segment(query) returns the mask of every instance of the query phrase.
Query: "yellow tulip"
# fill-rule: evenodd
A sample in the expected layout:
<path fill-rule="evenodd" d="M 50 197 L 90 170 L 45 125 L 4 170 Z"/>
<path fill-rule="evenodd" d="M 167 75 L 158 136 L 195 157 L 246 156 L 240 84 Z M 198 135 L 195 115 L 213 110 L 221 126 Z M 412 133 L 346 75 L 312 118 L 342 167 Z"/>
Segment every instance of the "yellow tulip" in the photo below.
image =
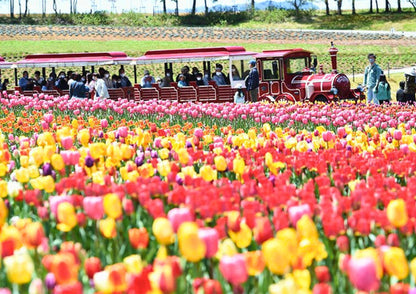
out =
<path fill-rule="evenodd" d="M 178 153 L 179 161 L 182 165 L 186 165 L 189 161 L 189 157 L 190 158 L 188 153 L 186 149 L 184 148 L 180 148 L 182 149 L 179 149 L 177 153 Z"/>
<path fill-rule="evenodd" d="M 29 177 L 33 179 L 34 178 L 38 178 L 40 175 L 39 170 L 37 166 L 32 165 L 28 167 L 27 170 L 29 174 Z"/>
<path fill-rule="evenodd" d="M 404 279 L 408 276 L 409 272 L 409 269 L 406 257 L 402 248 L 398 247 L 390 247 L 384 254 L 383 256 L 384 266 L 389 275 L 394 276 L 398 279 L 400 280 Z"/>
<path fill-rule="evenodd" d="M 297 287 L 294 279 L 290 276 L 289 276 L 284 279 L 279 281 L 278 283 L 270 285 L 269 288 L 269 293 L 272 294 L 297 294 Z"/>
<path fill-rule="evenodd" d="M 32 279 L 32 275 L 34 271 L 34 265 L 32 260 L 30 256 L 25 252 L 23 253 L 15 253 L 14 255 L 4 258 L 4 262 L 6 274 L 9 281 L 13 284 L 19 284 L 17 285 L 29 283 Z"/>
<path fill-rule="evenodd" d="M 164 177 L 166 177 L 170 172 L 171 171 L 170 162 L 169 160 L 163 160 L 157 164 L 157 169 L 160 175 Z"/>
<path fill-rule="evenodd" d="M 37 147 L 32 149 L 31 150 L 29 154 L 30 158 L 29 162 L 30 161 L 34 161 L 33 162 L 36 166 L 40 166 L 43 162 L 43 148 L 41 147 Z"/>
<path fill-rule="evenodd" d="M 20 163 L 21 167 L 26 168 L 29 166 L 29 157 L 25 155 L 22 155 L 20 158 Z"/>
<path fill-rule="evenodd" d="M 52 166 L 55 170 L 60 171 L 64 169 L 65 167 L 65 165 L 62 156 L 59 154 L 53 154 L 51 157 L 51 162 Z"/>
<path fill-rule="evenodd" d="M 158 151 L 159 157 L 163 160 L 168 159 L 169 157 L 169 150 L 166 148 L 164 148 Z"/>
<path fill-rule="evenodd" d="M 263 243 L 262 248 L 263 255 L 266 261 L 266 265 L 271 272 L 275 274 L 281 275 L 287 272 L 289 268 L 290 264 L 290 255 L 288 250 L 286 244 L 280 240 L 273 238 Z"/>
<path fill-rule="evenodd" d="M 59 222 L 57 226 L 57 227 L 60 231 L 67 232 L 71 231 L 77 224 L 77 217 L 75 211 L 75 209 L 73 205 L 67 202 L 63 202 L 58 205 L 57 217 Z"/>
<path fill-rule="evenodd" d="M 120 199 L 116 194 L 108 194 L 104 196 L 103 202 L 104 210 L 108 217 L 115 219 L 118 219 L 122 214 L 122 207 Z"/>
<path fill-rule="evenodd" d="M 153 234 L 154 234 L 158 243 L 162 245 L 168 245 L 173 243 L 174 241 L 174 233 L 172 225 L 168 219 L 166 218 L 159 217 L 154 220 L 152 227 Z"/>
<path fill-rule="evenodd" d="M 232 256 L 238 253 L 235 243 L 229 238 L 227 238 L 220 243 L 219 246 L 217 253 L 215 256 L 217 259 L 221 259 L 224 255 L 228 256 Z"/>
<path fill-rule="evenodd" d="M 4 177 L 6 174 L 8 170 L 6 164 L 2 163 L 0 163 L 0 177 Z"/>
<path fill-rule="evenodd" d="M 0 226 L 1 228 L 4 224 L 7 218 L 8 214 L 8 210 L 5 204 L 3 199 L 1 197 L 0 199 Z M 7 188 L 4 190 L 6 191 L 6 197 L 7 195 Z M 0 187 L 1 189 L 1 185 Z M 7 184 L 6 186 L 7 187 Z"/>
<path fill-rule="evenodd" d="M 387 217 L 390 222 L 394 227 L 398 227 L 398 228 L 402 227 L 406 225 L 408 221 L 408 216 L 406 206 L 406 204 L 403 199 L 396 199 L 391 201 L 390 201 L 387 207 Z"/>
<path fill-rule="evenodd" d="M 216 171 L 211 168 L 211 166 L 207 165 L 205 165 L 201 167 L 199 172 L 201 176 L 205 181 L 210 182 L 216 179 L 217 177 Z"/>
<path fill-rule="evenodd" d="M 410 264 L 410 267 L 411 273 L 413 277 L 413 279 L 415 279 L 416 281 L 416 257 L 414 258 L 413 258 Z"/>
<path fill-rule="evenodd" d="M 8 193 L 7 184 L 7 182 L 1 179 L 0 180 L 0 198 L 4 198 L 7 197 Z"/>
<path fill-rule="evenodd" d="M 217 171 L 223 172 L 224 171 L 227 169 L 227 163 L 224 157 L 220 155 L 219 155 L 214 158 L 214 160 L 215 166 Z"/>
<path fill-rule="evenodd" d="M 233 161 L 233 171 L 237 174 L 242 175 L 244 173 L 245 165 L 244 159 L 240 158 L 235 158 Z"/>
<path fill-rule="evenodd" d="M 114 238 L 117 234 L 116 227 L 116 223 L 114 219 L 110 217 L 107 218 L 99 221 L 99 228 L 101 233 L 105 238 L 110 239 Z"/>
<path fill-rule="evenodd" d="M 29 180 L 30 179 L 28 169 L 26 168 L 21 168 L 15 171 L 16 180 L 21 183 L 27 183 Z"/>
<path fill-rule="evenodd" d="M 303 270 L 294 270 L 293 273 L 293 277 L 298 288 L 305 290 L 309 290 L 311 283 L 311 278 L 309 270 L 305 269 Z"/>
<path fill-rule="evenodd" d="M 182 256 L 187 260 L 191 262 L 197 262 L 205 257 L 206 250 L 206 246 L 204 242 L 199 238 L 198 233 L 198 227 L 196 223 L 192 222 L 185 222 L 180 225 L 178 232 L 178 236 L 179 250 Z"/>
<path fill-rule="evenodd" d="M 87 147 L 90 139 L 90 135 L 89 130 L 85 129 L 82 129 L 78 134 L 78 139 L 83 146 L 86 147 Z"/>
<path fill-rule="evenodd" d="M 45 192 L 50 193 L 54 192 L 55 190 L 55 183 L 53 177 L 49 175 L 50 176 L 42 177 L 42 179 L 44 190 Z"/>
<path fill-rule="evenodd" d="M 126 267 L 127 272 L 130 273 L 136 274 L 140 274 L 144 266 L 144 262 L 142 260 L 140 255 L 134 254 L 136 255 L 131 255 L 123 259 L 123 262 Z"/>
<path fill-rule="evenodd" d="M 277 232 L 276 236 L 276 240 L 277 239 L 281 241 L 286 245 L 291 263 L 293 265 L 297 263 L 297 258 L 298 242 L 296 230 L 292 228 L 286 228 Z"/>
<path fill-rule="evenodd" d="M 313 240 L 318 239 L 318 232 L 314 222 L 313 222 L 309 216 L 305 214 L 301 218 L 297 223 L 296 226 L 299 240 L 305 239 L 309 239 Z"/>
<path fill-rule="evenodd" d="M 252 240 L 252 232 L 250 228 L 248 227 L 246 223 L 241 223 L 240 225 L 240 229 L 238 232 L 234 232 L 231 230 L 227 231 L 230 237 L 237 246 L 237 247 L 241 248 L 245 248 L 249 246 L 251 244 Z"/>
<path fill-rule="evenodd" d="M 320 261 L 326 258 L 327 256 L 327 252 L 326 252 L 324 244 L 317 239 L 304 239 L 299 243 L 298 250 L 298 256 L 302 258 L 302 264 L 306 267 L 310 266 L 312 264 L 313 260 Z"/>

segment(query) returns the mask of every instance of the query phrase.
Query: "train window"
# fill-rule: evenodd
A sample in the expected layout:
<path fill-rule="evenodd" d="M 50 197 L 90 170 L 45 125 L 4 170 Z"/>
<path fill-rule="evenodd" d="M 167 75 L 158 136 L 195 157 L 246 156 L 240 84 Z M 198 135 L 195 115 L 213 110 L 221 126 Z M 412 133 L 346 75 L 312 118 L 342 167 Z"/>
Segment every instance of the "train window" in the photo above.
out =
<path fill-rule="evenodd" d="M 305 57 L 301 57 L 303 58 L 291 58 L 286 60 L 286 67 L 287 73 L 292 74 L 296 73 L 300 73 L 306 68 L 304 67 L 308 67 L 308 59 Z"/>
<path fill-rule="evenodd" d="M 265 60 L 262 62 L 263 68 L 263 80 L 269 81 L 272 80 L 279 80 L 279 60 L 277 59 L 273 60 Z"/>
<path fill-rule="evenodd" d="M 249 69 L 248 60 L 232 60 L 229 76 L 230 76 L 230 80 L 232 87 L 236 87 L 240 85 L 244 86 L 245 84 L 244 79 L 248 76 L 249 72 Z"/>

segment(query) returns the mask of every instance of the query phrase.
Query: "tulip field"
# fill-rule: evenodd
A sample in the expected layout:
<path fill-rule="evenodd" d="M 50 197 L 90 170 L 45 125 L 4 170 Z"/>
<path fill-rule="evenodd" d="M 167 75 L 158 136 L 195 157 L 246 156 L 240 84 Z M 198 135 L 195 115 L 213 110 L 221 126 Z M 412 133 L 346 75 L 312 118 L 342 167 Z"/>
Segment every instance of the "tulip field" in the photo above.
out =
<path fill-rule="evenodd" d="M 180 103 L 168 101 L 87 100 L 39 95 L 29 97 L 0 93 L 0 293 L 71 293 L 207 293 L 327 294 L 332 293 L 416 293 L 416 106 L 394 104 L 381 106 L 344 103 L 335 105 L 275 103 L 221 104 Z"/>

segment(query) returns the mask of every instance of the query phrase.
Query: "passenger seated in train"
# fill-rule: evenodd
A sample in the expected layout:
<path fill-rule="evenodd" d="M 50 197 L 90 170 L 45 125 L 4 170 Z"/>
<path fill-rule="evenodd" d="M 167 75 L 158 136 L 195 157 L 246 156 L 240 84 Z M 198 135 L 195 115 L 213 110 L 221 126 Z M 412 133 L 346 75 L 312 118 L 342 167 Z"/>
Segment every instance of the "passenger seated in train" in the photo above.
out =
<path fill-rule="evenodd" d="M 176 82 L 179 82 L 180 75 L 183 75 L 184 76 L 186 81 L 189 82 L 191 80 L 191 76 L 189 72 L 190 70 L 189 66 L 184 66 L 183 68 L 182 66 L 181 73 L 177 75 L 176 80 Z"/>
<path fill-rule="evenodd" d="M 232 79 L 233 81 L 242 80 L 238 70 L 234 64 L 232 66 L 232 74 L 231 72 Z"/>
<path fill-rule="evenodd" d="M 75 82 L 76 73 L 72 71 L 68 71 L 67 76 L 68 80 L 68 84 L 69 88 L 70 89 L 73 82 Z"/>
<path fill-rule="evenodd" d="M 74 79 L 70 87 L 69 97 L 72 98 L 86 98 L 86 93 L 90 92 L 89 91 L 89 87 L 84 84 L 81 80 L 81 75 L 79 74 L 75 74 Z"/>
<path fill-rule="evenodd" d="M 7 91 L 7 88 L 9 84 L 9 79 L 4 79 L 3 83 L 0 84 L 0 90 L 3 91 Z"/>
<path fill-rule="evenodd" d="M 122 89 L 123 88 L 127 87 L 131 87 L 132 85 L 132 84 L 127 76 L 126 77 L 125 70 L 122 68 L 119 69 L 119 74 L 121 81 L 120 80 L 121 84 Z"/>
<path fill-rule="evenodd" d="M 155 81 L 156 79 L 156 84 L 157 84 L 161 87 L 162 82 L 162 78 L 158 77 L 156 77 Z"/>
<path fill-rule="evenodd" d="M 196 82 L 198 86 L 202 86 L 207 85 L 209 84 L 204 82 L 206 81 L 204 81 L 202 73 L 197 73 L 196 76 Z"/>
<path fill-rule="evenodd" d="M 226 75 L 222 72 L 223 68 L 224 67 L 220 64 L 216 64 L 216 71 L 213 75 L 212 78 L 213 82 L 214 80 L 218 86 L 224 85 L 228 85 L 230 84 L 229 80 Z"/>
<path fill-rule="evenodd" d="M 56 75 L 54 72 L 51 72 L 49 76 L 47 81 L 46 82 L 46 89 L 49 90 L 53 90 L 55 85 Z"/>
<path fill-rule="evenodd" d="M 208 85 L 210 80 L 211 80 L 210 75 L 210 74 L 209 70 L 205 70 L 204 73 L 203 80 L 205 85 Z"/>
<path fill-rule="evenodd" d="M 180 76 L 179 74 L 179 78 L 178 87 L 184 87 L 188 86 L 188 84 L 186 80 L 184 75 L 181 74 Z"/>
<path fill-rule="evenodd" d="M 58 78 L 55 84 L 58 89 L 61 90 L 67 90 L 69 89 L 68 82 L 67 83 L 65 72 L 61 71 L 58 76 Z"/>
<path fill-rule="evenodd" d="M 192 70 L 192 75 L 190 75 L 190 80 L 188 81 L 196 81 L 197 79 L 197 74 L 201 73 L 200 72 L 198 68 L 197 67 L 193 67 Z"/>
<path fill-rule="evenodd" d="M 155 83 L 155 80 L 153 76 L 151 76 L 149 70 L 145 70 L 144 72 L 144 76 L 141 81 L 141 86 L 144 88 L 150 88 L 153 86 L 151 85 Z"/>
<path fill-rule="evenodd" d="M 40 71 L 35 71 L 33 81 L 35 86 L 42 86 L 43 81 L 44 83 L 44 79 L 45 78 L 41 77 L 41 75 Z"/>
<path fill-rule="evenodd" d="M 121 78 L 118 76 L 114 74 L 112 76 L 112 80 L 113 88 L 121 88 Z"/>
<path fill-rule="evenodd" d="M 20 87 L 22 91 L 29 90 L 33 90 L 33 82 L 28 76 L 28 72 L 26 71 L 23 72 L 23 76 L 19 81 L 19 87 Z"/>
<path fill-rule="evenodd" d="M 98 74 L 96 73 L 92 73 L 91 75 L 91 79 L 88 84 L 89 90 L 90 88 L 89 92 L 91 93 L 91 92 L 96 90 L 96 87 L 98 78 Z"/>
<path fill-rule="evenodd" d="M 104 72 L 104 76 L 103 79 L 106 85 L 107 89 L 115 88 L 113 86 L 112 80 L 110 78 L 110 74 L 109 72 L 105 70 Z"/>
<path fill-rule="evenodd" d="M 162 84 L 161 82 L 160 87 L 171 87 L 171 83 L 173 82 L 172 77 L 172 73 L 170 69 L 167 69 L 165 72 L 165 76 L 162 80 Z"/>

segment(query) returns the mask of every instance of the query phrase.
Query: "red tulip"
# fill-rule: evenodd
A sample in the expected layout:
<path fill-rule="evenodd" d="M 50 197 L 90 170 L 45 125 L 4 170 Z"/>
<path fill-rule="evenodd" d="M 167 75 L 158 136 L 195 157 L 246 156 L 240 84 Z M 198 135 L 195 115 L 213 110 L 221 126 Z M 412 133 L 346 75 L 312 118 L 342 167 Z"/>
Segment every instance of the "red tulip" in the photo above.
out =
<path fill-rule="evenodd" d="M 331 277 L 329 270 L 327 266 L 319 266 L 315 267 L 315 274 L 317 278 L 319 283 L 326 283 L 330 281 Z"/>
<path fill-rule="evenodd" d="M 89 279 L 93 279 L 94 274 L 100 271 L 101 271 L 102 267 L 101 266 L 101 262 L 99 258 L 95 257 L 90 257 L 85 260 L 84 265 L 85 271 Z"/>

